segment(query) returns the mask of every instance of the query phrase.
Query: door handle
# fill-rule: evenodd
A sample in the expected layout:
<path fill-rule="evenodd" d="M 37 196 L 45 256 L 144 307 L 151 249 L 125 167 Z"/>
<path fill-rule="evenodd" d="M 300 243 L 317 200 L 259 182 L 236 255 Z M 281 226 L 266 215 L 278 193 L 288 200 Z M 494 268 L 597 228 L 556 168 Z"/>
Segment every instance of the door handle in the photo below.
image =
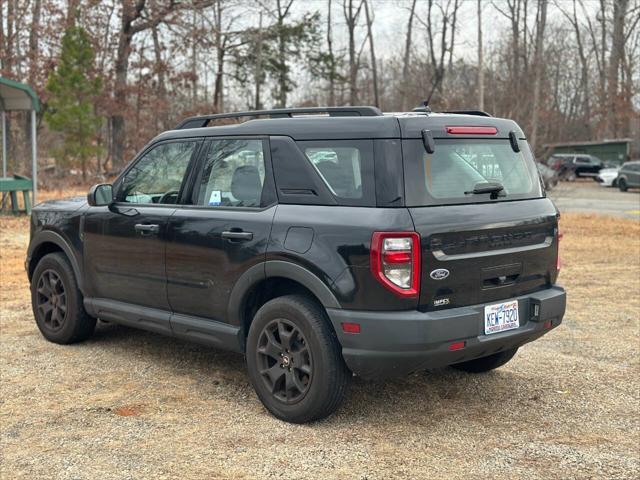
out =
<path fill-rule="evenodd" d="M 223 239 L 227 239 L 232 241 L 236 240 L 237 241 L 248 241 L 253 239 L 253 232 L 247 232 L 240 230 L 233 230 L 231 231 L 223 231 L 221 235 Z"/>
<path fill-rule="evenodd" d="M 143 236 L 146 236 L 157 235 L 159 231 L 159 225 L 155 224 L 136 224 L 135 227 L 135 231 L 139 233 Z"/>

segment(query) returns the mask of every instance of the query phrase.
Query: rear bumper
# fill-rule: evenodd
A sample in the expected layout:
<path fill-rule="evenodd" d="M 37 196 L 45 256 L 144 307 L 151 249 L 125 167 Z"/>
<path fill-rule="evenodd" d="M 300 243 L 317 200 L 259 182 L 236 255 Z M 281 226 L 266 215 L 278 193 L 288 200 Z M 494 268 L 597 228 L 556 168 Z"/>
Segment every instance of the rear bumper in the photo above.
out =
<path fill-rule="evenodd" d="M 349 368 L 356 374 L 365 378 L 381 378 L 399 376 L 415 371 L 449 365 L 485 356 L 522 345 L 540 337 L 561 323 L 566 308 L 566 293 L 559 285 L 532 294 L 518 297 L 520 325 L 517 329 L 484 336 L 484 304 L 430 312 L 409 311 L 379 312 L 332 309 L 326 309 L 342 346 L 343 357 Z M 342 322 L 359 323 L 362 331 L 358 334 L 343 333 Z M 465 341 L 465 348 L 454 351 L 448 350 L 451 343 Z M 534 317 L 535 305 L 539 314 Z"/>

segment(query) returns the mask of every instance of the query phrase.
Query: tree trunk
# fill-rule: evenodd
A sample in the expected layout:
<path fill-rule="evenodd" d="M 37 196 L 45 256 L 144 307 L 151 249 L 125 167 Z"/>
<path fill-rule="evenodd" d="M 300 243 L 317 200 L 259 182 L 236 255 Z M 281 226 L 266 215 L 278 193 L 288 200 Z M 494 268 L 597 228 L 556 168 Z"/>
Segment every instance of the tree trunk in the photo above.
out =
<path fill-rule="evenodd" d="M 284 16 L 281 11 L 279 0 L 278 3 L 278 17 L 277 21 L 278 29 L 278 56 L 277 54 L 279 67 L 277 78 L 278 78 L 278 86 L 276 103 L 276 107 L 285 108 L 287 105 L 288 74 L 286 54 L 286 40 L 284 30 Z"/>
<path fill-rule="evenodd" d="M 191 68 L 192 98 L 192 108 L 196 110 L 198 99 L 197 100 L 198 93 L 197 70 L 197 54 L 198 40 L 196 37 L 195 32 L 192 32 L 191 41 Z M 192 28 L 195 29 L 196 19 L 196 13 L 195 8 L 192 13 Z"/>
<path fill-rule="evenodd" d="M 155 103 L 156 113 L 155 117 L 156 123 L 156 130 L 162 131 L 168 129 L 168 106 L 165 73 L 165 66 L 162 57 L 162 51 L 158 35 L 158 29 L 155 25 L 152 29 L 152 36 L 154 51 L 156 72 L 158 83 L 158 91 L 157 93 L 159 101 Z"/>
<path fill-rule="evenodd" d="M 343 8 L 348 31 L 348 45 L 349 67 L 349 105 L 358 105 L 358 99 L 357 76 L 359 68 L 359 64 L 356 51 L 355 38 L 355 29 L 360 11 L 363 5 L 362 1 L 359 6 L 354 12 L 353 0 L 346 0 L 343 4 Z"/>
<path fill-rule="evenodd" d="M 127 77 L 132 40 L 135 34 L 158 25 L 168 14 L 181 5 L 173 2 L 166 4 L 152 16 L 134 25 L 135 21 L 143 17 L 146 4 L 146 0 L 137 0 L 133 5 L 127 0 L 121 0 L 121 18 L 116 57 L 114 64 L 115 75 L 113 104 L 115 108 L 111 116 L 112 168 L 119 169 L 124 165 L 125 131 L 125 120 L 124 113 L 127 107 Z"/>
<path fill-rule="evenodd" d="M 261 110 L 262 108 L 261 98 L 262 72 L 262 23 L 263 19 L 262 12 L 260 12 L 259 17 L 259 25 L 257 35 L 258 36 L 256 48 L 256 56 L 255 75 L 254 73 L 255 81 L 255 91 L 254 110 Z"/>
<path fill-rule="evenodd" d="M 405 46 L 403 58 L 402 75 L 401 107 L 401 111 L 406 111 L 408 108 L 408 92 L 407 92 L 409 85 L 409 73 L 411 52 L 412 38 L 412 32 L 413 22 L 415 14 L 416 0 L 413 0 L 411 5 L 410 12 L 407 24 L 407 31 L 405 41 Z"/>
<path fill-rule="evenodd" d="M 123 24 L 123 29 L 120 33 L 118 43 L 115 65 L 114 103 L 115 109 L 115 113 L 111 115 L 112 133 L 112 167 L 119 170 L 124 164 L 125 124 L 124 111 L 126 110 L 127 88 L 127 77 L 132 37 L 127 26 Z"/>
<path fill-rule="evenodd" d="M 478 108 L 480 111 L 484 111 L 484 78 L 483 55 L 482 21 L 482 15 L 481 0 L 477 0 L 477 7 L 478 29 L 477 33 L 478 37 L 478 77 L 477 81 L 478 85 Z"/>
<path fill-rule="evenodd" d="M 38 37 L 40 33 L 41 0 L 35 0 L 33 9 L 32 22 L 29 38 L 29 59 L 30 63 L 29 70 L 29 84 L 34 87 L 36 75 L 38 71 L 38 55 L 39 51 L 38 46 Z"/>
<path fill-rule="evenodd" d="M 66 17 L 65 20 L 65 28 L 68 28 L 72 26 L 76 23 L 76 17 L 78 13 L 79 1 L 81 0 L 68 0 Z"/>
<path fill-rule="evenodd" d="M 613 19 L 613 30 L 608 72 L 607 85 L 608 92 L 607 97 L 608 120 L 607 125 L 610 138 L 616 138 L 618 130 L 619 92 L 619 72 L 621 63 L 624 55 L 625 35 L 624 29 L 626 12 L 628 7 L 628 0 L 618 0 L 614 2 Z"/>
<path fill-rule="evenodd" d="M 364 4 L 367 27 L 369 42 L 371 63 L 374 99 L 374 104 L 376 107 L 380 107 L 379 93 L 378 84 L 378 74 L 377 69 L 376 60 L 372 30 L 373 17 L 371 16 L 369 11 L 368 2 L 365 0 Z"/>
<path fill-rule="evenodd" d="M 538 121 L 540 105 L 540 94 L 543 66 L 543 48 L 544 32 L 546 24 L 547 8 L 547 0 L 538 0 L 538 11 L 536 29 L 536 35 L 534 55 L 534 66 L 535 70 L 534 74 L 533 97 L 532 117 L 531 140 L 531 148 L 535 156 L 537 144 L 538 126 Z"/>
<path fill-rule="evenodd" d="M 222 31 L 222 17 L 223 9 L 221 0 L 217 0 L 214 6 L 214 11 L 216 28 L 215 35 L 216 57 L 216 71 L 214 85 L 213 101 L 216 112 L 219 113 L 223 111 L 224 105 L 223 79 L 224 75 L 225 48 Z"/>
<path fill-rule="evenodd" d="M 331 18 L 332 14 L 332 0 L 328 0 L 327 32 L 327 42 L 329 57 L 329 106 L 335 106 L 336 104 L 335 88 L 336 72 L 336 64 L 333 49 L 332 26 Z"/>

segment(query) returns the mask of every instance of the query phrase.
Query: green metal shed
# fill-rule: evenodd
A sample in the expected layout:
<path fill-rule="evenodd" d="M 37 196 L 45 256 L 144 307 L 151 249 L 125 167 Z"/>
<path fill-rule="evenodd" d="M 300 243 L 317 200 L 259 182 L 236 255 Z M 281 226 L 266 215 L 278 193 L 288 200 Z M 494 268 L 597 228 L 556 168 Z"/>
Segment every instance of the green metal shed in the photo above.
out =
<path fill-rule="evenodd" d="M 0 77 L 0 127 L 2 131 L 1 147 L 2 157 L 2 192 L 11 191 L 11 183 L 15 180 L 26 180 L 22 178 L 18 179 L 7 178 L 7 133 L 6 112 L 20 110 L 31 112 L 31 146 L 32 168 L 32 181 L 33 185 L 32 196 L 32 201 L 35 206 L 37 195 L 37 150 L 36 127 L 36 114 L 40 109 L 40 103 L 38 97 L 31 87 L 25 84 L 11 80 L 7 78 Z"/>
<path fill-rule="evenodd" d="M 598 141 L 557 143 L 544 145 L 547 157 L 553 154 L 559 153 L 566 154 L 581 153 L 595 156 L 605 162 L 610 163 L 615 165 L 619 165 L 630 159 L 630 146 L 634 139 L 626 138 L 621 139 L 615 139 Z"/>

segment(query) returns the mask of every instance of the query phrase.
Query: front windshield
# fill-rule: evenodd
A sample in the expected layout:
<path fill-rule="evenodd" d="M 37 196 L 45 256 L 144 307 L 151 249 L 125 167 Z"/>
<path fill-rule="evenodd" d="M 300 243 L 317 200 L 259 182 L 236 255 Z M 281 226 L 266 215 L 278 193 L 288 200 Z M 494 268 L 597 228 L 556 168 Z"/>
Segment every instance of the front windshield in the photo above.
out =
<path fill-rule="evenodd" d="M 406 154 L 405 161 L 407 188 L 407 197 L 412 205 L 436 205 L 454 203 L 474 203 L 495 200 L 533 198 L 542 196 L 537 171 L 526 142 L 521 141 L 521 152 L 514 152 L 508 140 L 492 139 L 441 139 L 436 141 L 435 154 L 427 154 L 421 140 L 405 140 L 403 147 Z M 474 189 L 485 184 L 498 184 L 503 188 L 498 196 L 487 193 L 473 193 Z"/>

